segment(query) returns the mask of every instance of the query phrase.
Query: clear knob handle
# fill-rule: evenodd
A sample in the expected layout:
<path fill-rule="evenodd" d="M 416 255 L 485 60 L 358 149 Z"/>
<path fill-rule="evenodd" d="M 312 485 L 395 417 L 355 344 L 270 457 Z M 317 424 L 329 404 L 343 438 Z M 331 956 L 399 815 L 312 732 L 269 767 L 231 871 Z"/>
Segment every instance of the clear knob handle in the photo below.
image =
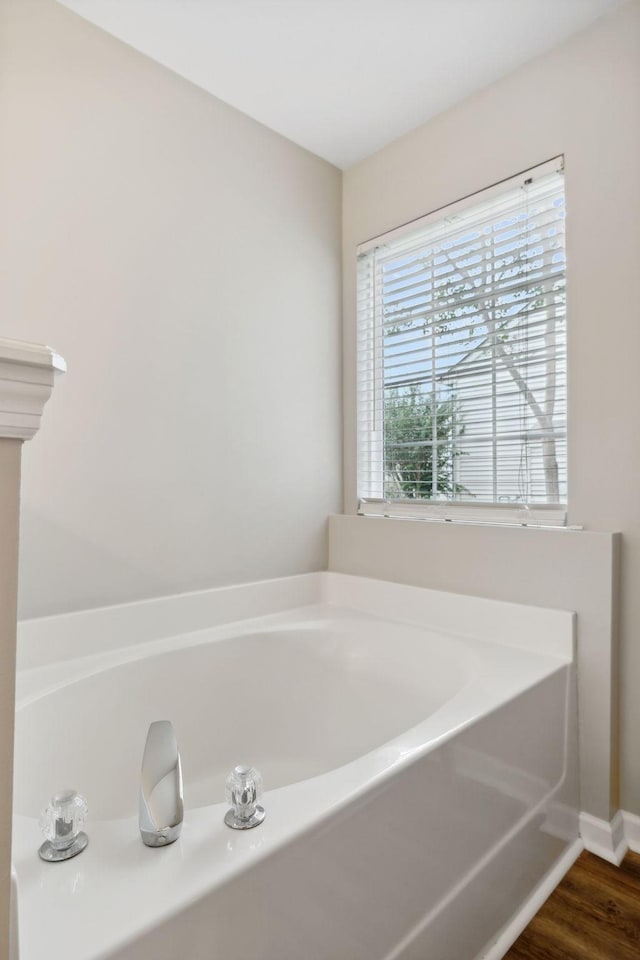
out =
<path fill-rule="evenodd" d="M 47 806 L 42 812 L 39 823 L 45 839 L 38 852 L 41 858 L 49 862 L 54 862 L 68 859 L 76 855 L 86 848 L 88 841 L 87 835 L 80 830 L 86 819 L 88 808 L 86 799 L 74 790 L 69 789 L 54 795 Z"/>
<path fill-rule="evenodd" d="M 232 806 L 225 816 L 225 823 L 234 829 L 249 829 L 262 823 L 265 817 L 265 811 L 258 803 L 263 793 L 263 783 L 261 775 L 255 768 L 241 765 L 235 767 L 227 779 L 225 793 L 227 802 Z"/>

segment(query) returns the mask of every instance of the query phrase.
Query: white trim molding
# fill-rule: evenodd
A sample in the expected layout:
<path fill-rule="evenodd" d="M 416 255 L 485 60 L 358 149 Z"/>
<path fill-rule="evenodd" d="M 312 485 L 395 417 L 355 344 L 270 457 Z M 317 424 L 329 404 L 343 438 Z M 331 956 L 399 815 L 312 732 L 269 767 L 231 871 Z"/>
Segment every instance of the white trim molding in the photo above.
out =
<path fill-rule="evenodd" d="M 580 813 L 580 833 L 586 849 L 596 855 L 617 866 L 621 863 L 630 845 L 626 833 L 626 818 L 633 816 L 622 811 L 618 811 L 610 822 L 592 816 L 586 813 Z M 640 828 L 640 818 L 634 818 Z M 640 841 L 640 829 L 636 838 Z"/>
<path fill-rule="evenodd" d="M 636 853 L 640 853 L 640 816 L 624 811 L 622 813 L 624 825 L 625 838 L 627 842 L 629 849 Z"/>
<path fill-rule="evenodd" d="M 18 910 L 18 895 L 17 874 L 12 864 L 11 873 L 10 902 L 9 941 L 9 960 L 19 960 L 18 931 L 19 933 Z"/>
<path fill-rule="evenodd" d="M 66 372 L 65 360 L 49 347 L 0 337 L 0 438 L 30 440 L 38 431 L 44 407 L 52 391 L 56 373 Z"/>

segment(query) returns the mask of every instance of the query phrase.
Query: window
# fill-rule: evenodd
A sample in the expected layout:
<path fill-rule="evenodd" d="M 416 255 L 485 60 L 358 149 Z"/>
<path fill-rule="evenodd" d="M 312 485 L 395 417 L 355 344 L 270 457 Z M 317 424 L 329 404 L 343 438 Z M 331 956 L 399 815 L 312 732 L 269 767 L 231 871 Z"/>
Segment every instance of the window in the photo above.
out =
<path fill-rule="evenodd" d="M 361 246 L 358 251 L 358 491 L 361 513 L 543 524 L 564 524 L 567 498 L 567 394 L 563 164 L 558 158 Z"/>

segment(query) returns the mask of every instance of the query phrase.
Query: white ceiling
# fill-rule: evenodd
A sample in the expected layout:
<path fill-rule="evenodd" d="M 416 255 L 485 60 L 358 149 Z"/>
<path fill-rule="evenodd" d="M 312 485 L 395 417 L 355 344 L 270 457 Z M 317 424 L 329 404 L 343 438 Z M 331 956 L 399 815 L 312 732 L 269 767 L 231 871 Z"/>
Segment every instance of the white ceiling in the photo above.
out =
<path fill-rule="evenodd" d="M 348 167 L 575 32 L 625 0 L 60 0 L 64 5 L 243 112 L 341 168 Z"/>

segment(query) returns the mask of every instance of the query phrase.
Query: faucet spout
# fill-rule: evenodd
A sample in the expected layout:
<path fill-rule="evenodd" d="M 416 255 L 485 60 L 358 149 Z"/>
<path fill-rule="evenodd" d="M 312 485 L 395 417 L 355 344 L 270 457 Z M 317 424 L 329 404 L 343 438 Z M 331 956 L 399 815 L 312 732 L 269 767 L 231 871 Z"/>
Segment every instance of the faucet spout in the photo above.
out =
<path fill-rule="evenodd" d="M 168 721 L 157 721 L 150 724 L 143 754 L 139 808 L 139 827 L 143 843 L 154 847 L 167 845 L 178 839 L 181 831 L 184 812 L 181 763 L 176 736 L 172 724 Z"/>

